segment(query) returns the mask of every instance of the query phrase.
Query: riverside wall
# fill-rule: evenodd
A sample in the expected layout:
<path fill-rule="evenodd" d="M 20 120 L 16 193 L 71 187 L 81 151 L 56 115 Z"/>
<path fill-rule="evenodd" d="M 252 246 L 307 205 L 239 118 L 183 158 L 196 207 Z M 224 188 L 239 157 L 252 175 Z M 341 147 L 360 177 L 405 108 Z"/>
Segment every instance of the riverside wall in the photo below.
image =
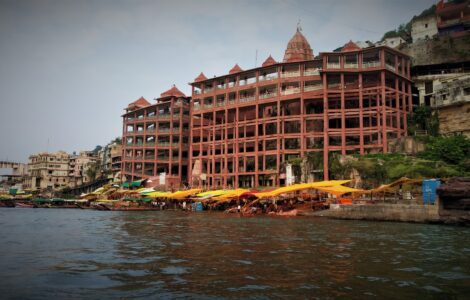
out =
<path fill-rule="evenodd" d="M 439 213 L 439 205 L 394 204 L 383 204 L 361 205 L 338 205 L 332 204 L 328 210 L 320 211 L 312 213 L 315 216 L 319 216 L 339 219 L 362 220 L 387 221 L 411 222 L 422 223 L 439 223 L 444 222 Z"/>

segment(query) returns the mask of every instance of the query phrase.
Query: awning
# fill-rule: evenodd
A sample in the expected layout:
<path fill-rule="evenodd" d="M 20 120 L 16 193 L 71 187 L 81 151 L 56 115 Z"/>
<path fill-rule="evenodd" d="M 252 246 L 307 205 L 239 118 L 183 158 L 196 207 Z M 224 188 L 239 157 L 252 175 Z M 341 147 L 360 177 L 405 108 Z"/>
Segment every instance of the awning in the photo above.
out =
<path fill-rule="evenodd" d="M 193 195 L 202 191 L 202 189 L 188 189 L 190 190 L 177 191 L 168 195 L 168 198 L 173 199 L 183 199 Z"/>
<path fill-rule="evenodd" d="M 122 184 L 122 188 L 123 187 L 129 188 L 131 183 L 129 182 L 125 182 Z"/>
<path fill-rule="evenodd" d="M 352 180 L 333 180 L 329 181 L 322 181 L 310 183 L 297 184 L 289 186 L 279 188 L 272 191 L 255 193 L 254 194 L 258 199 L 274 197 L 278 196 L 282 194 L 287 193 L 294 192 L 307 189 L 315 189 L 318 187 L 327 187 L 338 186 L 349 182 Z"/>
<path fill-rule="evenodd" d="M 408 184 L 420 184 L 422 183 L 422 179 L 411 179 L 404 177 L 401 178 L 389 184 L 385 185 L 381 185 L 380 187 L 373 189 L 365 191 L 363 192 L 368 194 L 382 192 L 389 192 L 393 191 L 398 187 L 401 185 Z"/>
<path fill-rule="evenodd" d="M 333 194 L 331 195 L 340 196 L 349 193 L 359 193 L 364 192 L 364 190 L 358 189 L 356 189 L 340 185 L 336 185 L 338 186 L 326 187 L 316 187 L 315 189 L 328 193 Z"/>

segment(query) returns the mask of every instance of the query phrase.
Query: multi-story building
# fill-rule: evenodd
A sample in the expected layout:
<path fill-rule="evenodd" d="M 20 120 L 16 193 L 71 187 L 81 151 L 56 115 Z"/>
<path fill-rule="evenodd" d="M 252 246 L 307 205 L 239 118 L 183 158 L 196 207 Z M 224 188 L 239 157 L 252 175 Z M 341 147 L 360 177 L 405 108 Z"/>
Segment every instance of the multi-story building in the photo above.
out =
<path fill-rule="evenodd" d="M 55 153 L 49 153 L 45 152 L 30 156 L 29 159 L 28 167 L 30 175 L 28 177 L 25 189 L 38 190 L 50 189 L 51 190 L 58 190 L 69 186 L 69 164 L 70 156 L 66 152 L 60 151 Z"/>
<path fill-rule="evenodd" d="M 122 145 L 118 143 L 114 143 L 110 145 L 111 166 L 111 173 L 113 177 L 113 181 L 120 181 L 121 179 L 120 173 L 121 169 L 122 159 Z"/>
<path fill-rule="evenodd" d="M 135 180 L 147 178 L 151 179 L 152 185 L 178 186 L 187 181 L 188 163 L 188 141 L 190 120 L 189 115 L 189 105 L 190 99 L 174 86 L 171 89 L 161 94 L 153 105 L 142 97 L 129 105 L 123 117 L 123 139 L 122 172 L 123 180 Z"/>
<path fill-rule="evenodd" d="M 323 157 L 324 178 L 328 179 L 329 153 L 336 152 L 342 154 L 377 152 L 388 152 L 388 141 L 407 134 L 407 115 L 411 108 L 410 58 L 406 55 L 385 45 L 362 49 L 352 42 L 347 43 L 340 52 L 321 53 L 315 58 L 309 43 L 298 29 L 288 45 L 282 62 L 276 62 L 271 56 L 259 67 L 243 71 L 237 64 L 225 75 L 208 79 L 201 73 L 192 84 L 190 161 L 189 170 L 191 185 L 218 187 L 252 187 L 284 184 L 286 175 L 281 167 L 291 159 L 304 157 L 310 152 L 315 152 Z M 126 166 L 131 170 L 130 161 Z"/>
<path fill-rule="evenodd" d="M 432 107 L 438 112 L 439 124 L 440 133 L 445 135 L 454 134 L 462 134 L 470 138 L 470 73 L 466 73 L 462 74 L 454 74 L 454 76 L 449 76 L 445 78 L 441 78 L 435 87 L 432 94 L 431 103 Z"/>
<path fill-rule="evenodd" d="M 70 187 L 75 187 L 79 186 L 83 184 L 89 183 L 96 178 L 90 178 L 87 171 L 92 165 L 97 163 L 99 159 L 92 151 L 80 151 L 78 155 L 74 155 L 70 156 L 69 176 L 70 178 Z"/>
<path fill-rule="evenodd" d="M 440 35 L 454 35 L 452 36 L 468 34 L 470 31 L 470 1 L 466 0 L 460 1 L 449 1 L 445 2 L 442 0 L 440 0 L 436 8 L 437 24 L 438 31 Z"/>

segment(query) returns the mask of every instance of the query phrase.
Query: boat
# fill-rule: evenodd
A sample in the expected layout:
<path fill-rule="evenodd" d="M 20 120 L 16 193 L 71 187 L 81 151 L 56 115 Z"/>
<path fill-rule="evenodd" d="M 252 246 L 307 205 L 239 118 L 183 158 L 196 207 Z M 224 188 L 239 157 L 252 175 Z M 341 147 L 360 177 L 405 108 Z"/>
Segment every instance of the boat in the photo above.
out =
<path fill-rule="evenodd" d="M 20 202 L 16 203 L 15 207 L 20 208 L 37 208 L 37 206 L 31 203 L 23 203 Z"/>

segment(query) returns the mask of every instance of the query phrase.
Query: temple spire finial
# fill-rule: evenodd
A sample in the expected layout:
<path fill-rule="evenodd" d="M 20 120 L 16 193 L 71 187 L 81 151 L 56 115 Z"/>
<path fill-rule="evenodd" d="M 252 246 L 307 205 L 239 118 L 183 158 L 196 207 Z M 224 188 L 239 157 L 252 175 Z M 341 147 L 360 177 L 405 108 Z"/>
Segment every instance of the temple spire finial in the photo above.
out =
<path fill-rule="evenodd" d="M 301 24 L 301 19 L 299 18 L 297 25 L 297 31 L 300 32 L 302 31 L 302 28 L 300 24 Z"/>

